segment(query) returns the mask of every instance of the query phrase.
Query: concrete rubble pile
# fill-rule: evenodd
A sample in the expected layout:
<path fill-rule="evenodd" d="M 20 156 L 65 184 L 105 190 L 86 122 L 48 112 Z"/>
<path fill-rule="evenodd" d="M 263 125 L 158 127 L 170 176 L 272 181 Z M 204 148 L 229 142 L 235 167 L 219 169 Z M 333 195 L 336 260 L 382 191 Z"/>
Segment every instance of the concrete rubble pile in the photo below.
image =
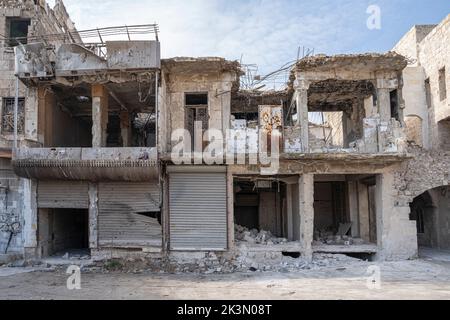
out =
<path fill-rule="evenodd" d="M 281 244 L 287 243 L 289 241 L 285 238 L 280 238 L 276 237 L 269 231 L 253 229 L 249 230 L 248 228 L 238 225 L 235 225 L 235 240 L 246 242 L 252 244 L 262 244 L 266 245 Z"/>
<path fill-rule="evenodd" d="M 315 239 L 313 243 L 313 245 L 320 245 L 324 244 L 333 245 L 359 245 L 364 244 L 364 240 L 360 238 L 355 238 L 350 236 L 344 235 L 337 235 L 331 232 L 327 232 L 329 233 L 323 233 L 319 235 L 316 234 Z"/>
<path fill-rule="evenodd" d="M 259 251 L 248 251 L 245 246 L 235 249 L 233 255 L 209 252 L 193 257 L 186 256 L 185 258 L 175 257 L 166 257 L 158 259 L 115 259 L 107 261 L 97 262 L 82 267 L 83 272 L 97 272 L 108 273 L 112 272 L 133 273 L 161 273 L 182 274 L 186 273 L 205 274 L 224 274 L 236 272 L 298 272 L 304 270 L 315 270 L 325 267 L 340 267 L 347 266 L 352 263 L 363 263 L 358 259 L 339 254 L 314 254 L 312 262 L 308 262 L 301 257 L 284 256 L 281 251 L 273 251 L 269 252 Z"/>

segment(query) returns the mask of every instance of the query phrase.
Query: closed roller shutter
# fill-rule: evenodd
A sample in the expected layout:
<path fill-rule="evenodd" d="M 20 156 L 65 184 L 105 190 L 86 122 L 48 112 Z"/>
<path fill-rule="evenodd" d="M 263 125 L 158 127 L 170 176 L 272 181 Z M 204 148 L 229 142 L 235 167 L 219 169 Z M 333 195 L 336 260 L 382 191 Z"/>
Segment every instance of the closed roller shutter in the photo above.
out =
<path fill-rule="evenodd" d="M 157 217 L 160 210 L 160 193 L 159 186 L 155 183 L 99 183 L 99 215 L 98 219 L 99 231 L 99 245 L 104 246 L 161 246 L 162 240 L 162 229 Z"/>
<path fill-rule="evenodd" d="M 192 172 L 194 173 L 170 173 L 169 183 L 170 229 L 170 250 L 226 250 L 227 246 L 227 229 L 226 174 L 210 172 L 206 173 Z"/>
<path fill-rule="evenodd" d="M 54 208 L 87 209 L 89 208 L 88 187 L 88 183 L 84 182 L 56 181 L 39 181 L 37 189 L 37 202 L 39 208 Z"/>

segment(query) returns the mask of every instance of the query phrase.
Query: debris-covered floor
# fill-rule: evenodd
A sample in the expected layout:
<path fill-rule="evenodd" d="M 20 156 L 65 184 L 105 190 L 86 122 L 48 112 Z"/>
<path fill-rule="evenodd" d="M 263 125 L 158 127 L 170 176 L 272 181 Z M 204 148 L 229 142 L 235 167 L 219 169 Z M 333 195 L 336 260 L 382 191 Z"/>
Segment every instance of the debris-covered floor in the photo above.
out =
<path fill-rule="evenodd" d="M 320 256 L 323 266 L 317 263 L 310 269 L 301 268 L 295 271 L 267 272 L 255 271 L 239 272 L 228 274 L 218 273 L 208 274 L 175 272 L 171 273 L 149 272 L 142 264 L 131 263 L 125 266 L 117 262 L 110 262 L 102 267 L 88 267 L 83 269 L 81 276 L 81 290 L 70 291 L 66 287 L 67 276 L 63 267 L 36 266 L 24 268 L 0 268 L 0 299 L 273 299 L 450 299 L 450 263 L 448 258 L 450 254 L 427 252 L 426 257 L 418 260 L 395 262 L 385 262 L 378 265 L 381 271 L 381 289 L 367 289 L 367 268 L 376 264 L 375 262 L 340 260 Z"/>

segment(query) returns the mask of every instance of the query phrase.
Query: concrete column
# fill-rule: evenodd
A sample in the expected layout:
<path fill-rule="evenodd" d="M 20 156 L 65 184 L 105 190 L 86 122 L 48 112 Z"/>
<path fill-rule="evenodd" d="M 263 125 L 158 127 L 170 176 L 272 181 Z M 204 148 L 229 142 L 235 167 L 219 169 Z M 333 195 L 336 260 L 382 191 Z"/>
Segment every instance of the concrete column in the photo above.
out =
<path fill-rule="evenodd" d="M 314 228 L 314 209 L 313 205 L 314 201 L 314 174 L 304 174 L 299 177 L 299 201 L 300 223 L 300 241 L 302 253 L 306 260 L 312 260 L 312 247 Z"/>
<path fill-rule="evenodd" d="M 161 213 L 162 235 L 162 245 L 163 251 L 167 253 L 169 250 L 169 244 L 170 238 L 169 240 L 170 230 L 169 219 L 170 214 L 169 207 L 169 177 L 166 173 L 162 180 L 162 206 Z"/>
<path fill-rule="evenodd" d="M 129 147 L 131 144 L 131 125 L 130 121 L 129 112 L 127 111 L 122 110 L 120 113 L 120 126 L 121 130 L 122 146 L 125 147 Z"/>
<path fill-rule="evenodd" d="M 391 117 L 390 104 L 390 90 L 386 88 L 377 88 L 377 99 L 378 113 L 379 111 L 381 121 L 389 121 Z"/>
<path fill-rule="evenodd" d="M 93 183 L 89 183 L 88 187 L 89 205 L 89 247 L 92 249 L 98 249 L 98 184 Z"/>
<path fill-rule="evenodd" d="M 229 250 L 233 249 L 235 245 L 234 224 L 234 195 L 233 176 L 232 172 L 228 168 L 227 173 L 227 181 L 226 179 L 227 187 L 227 215 L 228 237 L 228 250 Z"/>
<path fill-rule="evenodd" d="M 46 141 L 45 137 L 46 129 L 46 96 L 47 91 L 45 87 L 41 86 L 38 89 L 38 128 L 37 132 L 38 136 L 38 142 L 42 144 L 42 146 L 46 146 L 47 141 Z"/>
<path fill-rule="evenodd" d="M 386 172 L 376 176 L 376 189 L 375 193 L 376 209 L 377 233 L 377 239 L 378 251 L 377 258 L 380 260 L 400 260 L 413 258 L 417 256 L 418 249 L 417 246 L 417 234 L 415 221 L 409 220 L 410 209 L 409 206 L 400 206 L 394 203 L 394 177 L 392 172 Z"/>
<path fill-rule="evenodd" d="M 22 206 L 23 214 L 23 219 L 24 223 L 23 228 L 24 252 L 25 258 L 28 259 L 38 258 L 39 257 L 37 237 L 38 227 L 37 193 L 37 182 L 29 179 L 21 179 L 22 183 L 23 193 L 23 208 Z"/>
<path fill-rule="evenodd" d="M 297 123 L 300 127 L 300 131 L 302 147 L 302 151 L 306 153 L 309 151 L 309 129 L 308 106 L 308 91 L 310 83 L 303 80 L 298 82 L 295 88 L 296 92 L 297 117 Z"/>
<path fill-rule="evenodd" d="M 369 201 L 368 190 L 367 185 L 362 183 L 358 182 L 358 200 L 359 222 L 359 227 L 360 237 L 365 241 L 370 242 L 370 234 L 369 205 Z"/>
<path fill-rule="evenodd" d="M 93 123 L 92 128 L 92 146 L 95 148 L 106 147 L 107 135 L 108 113 L 108 94 L 107 90 L 104 85 L 98 84 L 92 84 L 92 119 Z"/>
<path fill-rule="evenodd" d="M 287 234 L 289 242 L 294 240 L 293 229 L 293 207 L 292 200 L 293 202 L 292 191 L 293 189 L 292 184 L 287 184 L 286 187 L 286 204 L 287 224 Z"/>
<path fill-rule="evenodd" d="M 357 181 L 348 181 L 348 202 L 349 208 L 350 220 L 352 224 L 351 229 L 351 236 L 353 237 L 357 237 L 360 235 L 359 224 L 358 200 L 358 196 Z"/>

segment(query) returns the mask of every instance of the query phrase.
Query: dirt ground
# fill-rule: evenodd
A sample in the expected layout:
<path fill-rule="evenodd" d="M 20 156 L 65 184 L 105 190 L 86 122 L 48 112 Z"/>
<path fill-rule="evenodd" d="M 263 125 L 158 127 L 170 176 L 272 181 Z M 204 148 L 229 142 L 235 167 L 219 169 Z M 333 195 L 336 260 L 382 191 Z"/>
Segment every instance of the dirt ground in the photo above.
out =
<path fill-rule="evenodd" d="M 97 272 L 81 272 L 81 290 L 68 290 L 66 286 L 68 275 L 63 267 L 56 270 L 46 270 L 27 268 L 0 268 L 0 299 L 87 299 L 91 300 L 106 299 L 223 299 L 231 300 L 242 299 L 284 300 L 289 299 L 450 299 L 450 253 L 439 253 L 429 252 L 420 259 L 411 261 L 375 263 L 377 262 L 360 262 L 322 267 L 311 270 L 301 270 L 297 272 L 256 272 L 225 274 L 180 274 Z M 376 265 L 380 267 L 381 284 L 379 289 L 367 287 L 367 267 Z"/>

